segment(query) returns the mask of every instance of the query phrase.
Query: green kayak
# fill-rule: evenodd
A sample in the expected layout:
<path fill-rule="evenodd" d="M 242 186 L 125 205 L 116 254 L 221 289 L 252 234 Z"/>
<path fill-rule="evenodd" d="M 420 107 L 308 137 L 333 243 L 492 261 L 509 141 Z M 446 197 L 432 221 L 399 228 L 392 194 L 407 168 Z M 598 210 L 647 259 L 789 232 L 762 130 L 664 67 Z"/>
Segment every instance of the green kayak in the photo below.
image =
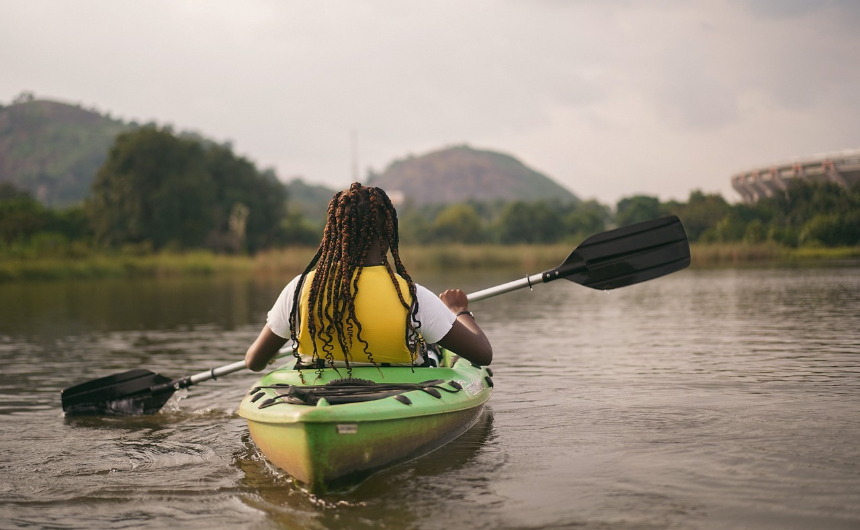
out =
<path fill-rule="evenodd" d="M 376 471 L 430 452 L 458 437 L 475 423 L 492 392 L 492 371 L 486 367 L 475 366 L 463 359 L 445 352 L 441 367 L 411 368 L 407 366 L 353 367 L 351 378 L 346 378 L 346 369 L 296 369 L 294 360 L 266 375 L 250 390 L 239 406 L 238 414 L 247 420 L 252 440 L 268 460 L 302 483 L 313 493 L 346 489 L 357 484 Z"/>

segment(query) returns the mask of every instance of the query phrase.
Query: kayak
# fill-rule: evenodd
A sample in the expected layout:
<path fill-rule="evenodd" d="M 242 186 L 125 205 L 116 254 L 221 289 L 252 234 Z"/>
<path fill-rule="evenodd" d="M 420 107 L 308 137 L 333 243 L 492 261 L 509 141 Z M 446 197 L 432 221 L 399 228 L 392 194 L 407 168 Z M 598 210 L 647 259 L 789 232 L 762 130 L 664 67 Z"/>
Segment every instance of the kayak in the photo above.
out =
<path fill-rule="evenodd" d="M 246 419 L 252 440 L 267 459 L 303 484 L 314 494 L 349 489 L 377 471 L 431 452 L 458 437 L 476 423 L 485 404 L 492 394 L 492 371 L 445 351 L 440 367 L 379 366 L 353 366 L 349 379 L 345 368 L 296 368 L 294 359 L 260 379 L 241 402 L 237 414 Z"/>

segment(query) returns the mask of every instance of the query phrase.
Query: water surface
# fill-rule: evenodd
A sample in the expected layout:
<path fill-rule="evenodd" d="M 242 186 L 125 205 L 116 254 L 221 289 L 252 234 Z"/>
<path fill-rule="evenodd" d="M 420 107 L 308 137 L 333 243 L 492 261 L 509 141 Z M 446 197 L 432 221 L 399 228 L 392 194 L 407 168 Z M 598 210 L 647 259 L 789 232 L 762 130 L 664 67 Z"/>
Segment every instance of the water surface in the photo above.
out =
<path fill-rule="evenodd" d="M 132 418 L 63 418 L 58 391 L 81 381 L 141 366 L 175 378 L 236 361 L 255 337 L 282 284 L 238 278 L 0 284 L 0 528 L 502 528 L 860 528 L 860 268 L 684 271 L 652 282 L 603 293 L 562 281 L 476 303 L 471 307 L 495 346 L 495 392 L 478 426 L 438 452 L 375 475 L 351 492 L 315 498 L 266 462 L 250 440 L 236 407 L 257 376 L 242 372 L 192 388 L 158 415 Z M 516 274 L 422 277 L 433 290 L 457 285 L 473 291 L 515 278 Z"/>

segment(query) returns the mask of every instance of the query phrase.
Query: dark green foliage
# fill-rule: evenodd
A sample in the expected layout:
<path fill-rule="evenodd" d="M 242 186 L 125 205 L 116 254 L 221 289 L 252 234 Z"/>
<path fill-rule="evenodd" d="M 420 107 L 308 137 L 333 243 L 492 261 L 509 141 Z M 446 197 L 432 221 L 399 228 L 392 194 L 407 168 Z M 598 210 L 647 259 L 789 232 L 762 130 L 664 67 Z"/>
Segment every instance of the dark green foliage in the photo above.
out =
<path fill-rule="evenodd" d="M 606 230 L 608 220 L 612 219 L 608 208 L 594 200 L 590 200 L 578 204 L 567 212 L 564 218 L 564 229 L 566 234 L 561 237 L 568 240 L 571 236 L 577 240 L 583 240 L 589 236 Z"/>
<path fill-rule="evenodd" d="M 323 234 L 323 229 L 321 225 L 312 222 L 298 212 L 291 210 L 281 222 L 279 243 L 292 245 L 311 246 L 318 246 Z"/>
<path fill-rule="evenodd" d="M 479 243 L 485 241 L 485 237 L 483 223 L 474 206 L 464 203 L 456 203 L 448 206 L 437 215 L 430 229 L 432 240 L 436 242 L 447 243 L 455 242 L 468 243 Z"/>
<path fill-rule="evenodd" d="M 13 244 L 24 245 L 31 243 L 34 238 L 61 240 L 89 240 L 90 232 L 85 213 L 81 207 L 75 207 L 63 210 L 52 210 L 45 207 L 28 192 L 8 183 L 0 183 L 0 243 L 8 246 Z"/>
<path fill-rule="evenodd" d="M 665 214 L 665 211 L 657 197 L 638 195 L 628 198 L 624 198 L 617 203 L 616 219 L 615 219 L 617 226 L 621 227 L 657 218 Z"/>
<path fill-rule="evenodd" d="M 755 205 L 749 208 L 751 218 L 746 221 L 751 224 L 759 221 L 767 235 L 766 239 L 792 246 L 813 244 L 826 246 L 855 245 L 860 244 L 860 190 L 858 186 L 850 190 L 830 182 L 797 181 L 791 184 L 785 194 L 781 194 L 761 200 Z"/>
<path fill-rule="evenodd" d="M 690 239 L 697 242 L 706 232 L 714 229 L 721 220 L 731 211 L 731 207 L 720 194 L 705 194 L 697 189 L 691 193 L 686 204 L 674 204 L 667 209 L 680 218 Z"/>
<path fill-rule="evenodd" d="M 762 199 L 753 205 L 739 204 L 730 206 L 719 195 L 705 195 L 698 191 L 693 192 L 686 204 L 673 205 L 668 209 L 682 219 L 691 241 L 712 242 L 738 242 L 755 243 L 772 242 L 791 247 L 802 245 L 847 246 L 860 244 L 860 188 L 848 189 L 829 182 L 796 181 L 791 184 L 785 193 Z"/>
<path fill-rule="evenodd" d="M 506 244 L 529 243 L 551 243 L 566 240 L 575 242 L 606 229 L 611 216 L 608 208 L 594 200 L 575 203 L 557 201 L 471 202 L 446 205 L 433 204 L 418 207 L 408 206 L 401 209 L 399 215 L 402 241 L 407 244 L 456 243 L 501 243 Z"/>
<path fill-rule="evenodd" d="M 206 169 L 211 176 L 214 184 L 215 195 L 213 212 L 214 232 L 210 232 L 210 240 L 212 235 L 224 235 L 231 236 L 235 230 L 230 229 L 231 216 L 237 206 L 244 205 L 248 210 L 246 225 L 247 250 L 254 252 L 271 246 L 278 241 L 279 226 L 286 213 L 286 190 L 272 171 L 259 172 L 251 162 L 244 158 L 235 156 L 229 148 L 224 146 L 214 145 L 206 152 Z M 242 250 L 228 246 L 217 250 Z M 210 241 L 209 248 L 215 247 Z"/>
<path fill-rule="evenodd" d="M 149 127 L 119 135 L 110 151 L 106 162 L 96 175 L 87 206 L 98 243 L 110 246 L 149 241 L 158 249 L 170 243 L 176 247 L 201 247 L 214 221 L 213 205 L 216 193 L 213 178 L 206 172 L 205 153 L 199 143 L 175 137 L 170 130 Z"/>
<path fill-rule="evenodd" d="M 42 230 L 49 224 L 50 213 L 28 193 L 8 183 L 1 183 L 0 188 L 0 241 L 7 244 L 25 240 Z"/>
<path fill-rule="evenodd" d="M 519 243 L 548 243 L 558 241 L 561 237 L 559 228 L 563 224 L 561 214 L 542 201 L 531 203 L 517 201 L 509 204 L 502 213 L 498 226 L 498 231 L 501 242 L 510 244 Z"/>
<path fill-rule="evenodd" d="M 97 174 L 87 206 L 96 239 L 100 244 L 115 246 L 148 242 L 155 248 L 210 248 L 214 250 L 236 252 L 247 249 L 252 252 L 276 243 L 281 220 L 284 216 L 286 195 L 283 187 L 271 173 L 261 173 L 246 159 L 235 156 L 229 147 L 216 145 L 204 147 L 199 141 L 175 136 L 170 130 L 150 126 L 118 136 L 105 164 Z"/>
<path fill-rule="evenodd" d="M 807 244 L 822 244 L 826 246 L 860 245 L 860 209 L 854 211 L 838 213 L 817 215 L 804 224 L 800 236 L 801 242 Z"/>

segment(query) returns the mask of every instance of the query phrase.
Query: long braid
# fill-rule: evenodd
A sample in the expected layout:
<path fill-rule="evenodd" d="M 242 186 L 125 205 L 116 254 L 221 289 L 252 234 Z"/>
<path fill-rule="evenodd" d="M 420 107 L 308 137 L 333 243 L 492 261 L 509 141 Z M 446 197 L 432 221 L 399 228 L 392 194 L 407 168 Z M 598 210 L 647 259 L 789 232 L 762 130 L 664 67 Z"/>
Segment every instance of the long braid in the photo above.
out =
<path fill-rule="evenodd" d="M 402 262 L 399 253 L 399 225 L 396 210 L 385 192 L 380 189 L 380 196 L 388 216 L 385 227 L 387 232 L 386 237 L 391 243 L 390 249 L 394 260 L 397 273 L 406 280 L 412 302 L 411 306 L 407 305 L 400 291 L 398 281 L 395 284 L 401 303 L 408 309 L 407 314 L 405 337 L 406 342 L 413 364 L 418 353 L 424 356 L 426 352 L 426 345 L 417 330 L 421 324 L 418 318 L 419 304 L 415 285 Z M 394 281 L 394 276 L 386 256 L 382 256 L 385 266 Z"/>
<path fill-rule="evenodd" d="M 290 321 L 293 355 L 298 356 L 297 334 L 300 323 L 297 317 L 303 283 L 308 274 L 316 267 L 308 292 L 307 328 L 312 346 L 312 362 L 318 366 L 321 357 L 336 371 L 334 356 L 335 342 L 342 349 L 348 371 L 351 376 L 351 351 L 355 340 L 361 343 L 366 357 L 372 364 L 377 365 L 370 350 L 370 344 L 362 338 L 362 328 L 355 311 L 355 299 L 358 295 L 358 283 L 372 243 L 377 240 L 384 244 L 382 261 L 394 286 L 401 304 L 407 310 L 405 339 L 413 366 L 418 352 L 424 353 L 425 346 L 416 330 L 421 323 L 417 321 L 418 303 L 415 285 L 402 263 L 399 253 L 399 238 L 397 214 L 389 198 L 382 189 L 353 183 L 348 190 L 337 193 L 329 203 L 324 234 L 317 252 L 302 274 L 294 295 Z M 407 303 L 395 275 L 395 270 L 407 283 L 411 304 Z M 394 271 L 388 259 L 386 249 L 390 250 L 394 259 Z M 322 344 L 322 352 L 318 351 L 317 338 Z"/>

